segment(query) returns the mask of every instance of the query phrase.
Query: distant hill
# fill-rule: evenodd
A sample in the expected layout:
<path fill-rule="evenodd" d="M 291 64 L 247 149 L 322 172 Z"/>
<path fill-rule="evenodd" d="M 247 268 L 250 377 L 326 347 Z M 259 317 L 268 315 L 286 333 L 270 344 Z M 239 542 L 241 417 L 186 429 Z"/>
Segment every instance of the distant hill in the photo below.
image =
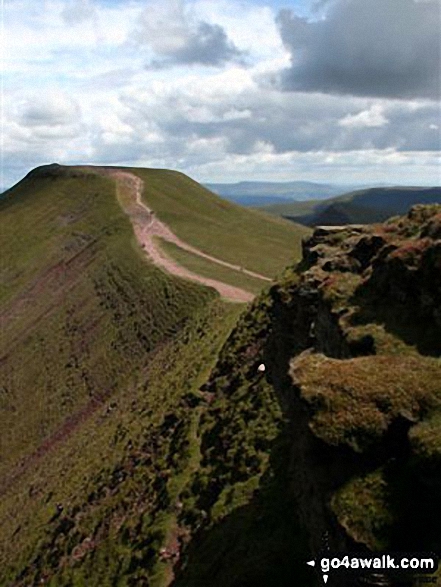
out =
<path fill-rule="evenodd" d="M 320 200 L 325 199 L 345 193 L 357 186 L 329 184 L 302 181 L 282 182 L 266 182 L 244 181 L 237 183 L 210 183 L 204 184 L 208 189 L 229 200 L 240 204 L 244 206 L 253 206 L 257 207 L 264 206 L 269 204 L 284 203 L 283 200 L 287 201 L 292 200 L 300 201 L 314 199 Z"/>
<path fill-rule="evenodd" d="M 308 226 L 325 225 L 365 224 L 381 222 L 392 216 L 406 213 L 411 206 L 417 204 L 424 204 L 441 203 L 441 187 L 378 187 L 354 191 L 324 201 L 295 202 L 266 206 L 262 208 L 266 212 L 283 217 Z"/>
<path fill-rule="evenodd" d="M 293 200 L 287 197 L 271 196 L 233 196 L 223 195 L 218 192 L 214 190 L 213 191 L 225 199 L 229 201 L 245 207 L 251 207 L 258 208 L 270 205 L 277 204 L 290 204 Z"/>

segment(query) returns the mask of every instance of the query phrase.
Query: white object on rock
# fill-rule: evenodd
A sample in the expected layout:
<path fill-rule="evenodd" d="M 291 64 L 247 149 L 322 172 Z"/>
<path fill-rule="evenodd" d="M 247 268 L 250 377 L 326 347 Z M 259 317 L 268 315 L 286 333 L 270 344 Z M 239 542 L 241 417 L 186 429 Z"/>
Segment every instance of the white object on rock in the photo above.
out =
<path fill-rule="evenodd" d="M 264 364 L 263 363 L 259 365 L 258 370 L 260 372 L 265 372 L 266 368 Z"/>

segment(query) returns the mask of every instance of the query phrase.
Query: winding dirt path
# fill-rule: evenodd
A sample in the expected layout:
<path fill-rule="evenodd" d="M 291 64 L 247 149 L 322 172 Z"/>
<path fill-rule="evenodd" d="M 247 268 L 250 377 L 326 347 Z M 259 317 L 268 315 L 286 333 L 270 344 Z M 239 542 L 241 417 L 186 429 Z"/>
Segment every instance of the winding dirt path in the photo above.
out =
<path fill-rule="evenodd" d="M 170 242 L 191 253 L 197 255 L 210 261 L 258 279 L 271 282 L 269 278 L 260 274 L 244 269 L 239 266 L 229 263 L 211 256 L 181 240 L 163 223 L 157 217 L 142 201 L 143 181 L 135 175 L 124 171 L 109 169 L 99 169 L 102 173 L 108 175 L 117 181 L 119 187 L 126 188 L 123 195 L 120 194 L 120 202 L 131 221 L 138 241 L 152 262 L 174 275 L 192 280 L 217 290 L 223 298 L 237 302 L 250 302 L 255 296 L 249 292 L 213 279 L 207 278 L 193 272 L 180 265 L 174 260 L 163 252 L 153 237 L 158 237 Z M 130 194 L 130 201 L 127 202 L 126 194 Z"/>

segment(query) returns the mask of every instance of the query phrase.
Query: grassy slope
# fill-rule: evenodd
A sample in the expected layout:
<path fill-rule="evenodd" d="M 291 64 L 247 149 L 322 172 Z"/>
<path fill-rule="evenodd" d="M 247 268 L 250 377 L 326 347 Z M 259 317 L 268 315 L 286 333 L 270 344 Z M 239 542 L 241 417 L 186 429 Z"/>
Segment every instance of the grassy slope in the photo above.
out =
<path fill-rule="evenodd" d="M 157 353 L 145 374 L 145 381 L 125 392 L 112 412 L 100 411 L 79 435 L 72 437 L 59 453 L 57 461 L 45 462 L 41 469 L 30 473 L 18 493 L 2 504 L 6 532 L 16 536 L 15 548 L 25 554 L 15 567 L 5 566 L 5 577 L 16 577 L 21 570 L 18 586 L 38 583 L 44 578 L 50 586 L 84 585 L 100 587 L 109 585 L 162 587 L 172 578 L 169 565 L 156 554 L 177 535 L 185 543 L 192 539 L 175 573 L 174 586 L 251 587 L 288 587 L 294 578 L 309 586 L 311 575 L 305 567 L 305 538 L 297 521 L 292 493 L 286 491 L 290 442 L 273 389 L 257 371 L 268 331 L 271 299 L 265 294 L 244 314 L 220 351 L 219 347 L 237 317 L 237 306 L 219 304 L 200 314 L 171 345 Z M 35 520 L 45 528 L 37 533 L 28 519 Z M 55 503 L 63 503 L 63 513 L 56 514 Z M 13 548 L 7 543 L 5 561 Z M 28 487 L 32 487 L 33 500 L 29 500 Z M 74 488 L 65 482 L 76 478 Z"/>
<path fill-rule="evenodd" d="M 2 499 L 0 513 L 2 524 L 0 548 L 0 584 L 28 585 L 37 584 L 44 576 L 53 586 L 74 585 L 102 586 L 111 585 L 147 585 L 163 586 L 169 567 L 158 559 L 158 552 L 176 525 L 176 504 L 187 487 L 187 480 L 197 461 L 194 433 L 200 414 L 198 391 L 215 359 L 220 346 L 236 319 L 239 307 L 215 301 L 195 316 L 172 341 L 158 349 L 145 369 L 138 374 L 138 381 L 122 388 L 60 446 L 27 471 L 15 488 Z M 63 504 L 63 513 L 57 513 L 56 504 Z"/>
<path fill-rule="evenodd" d="M 116 202 L 113 184 L 99 177 L 29 179 L 18 187 L 11 196 L 1 203 L 3 276 L 2 298 L 4 309 L 1 346 L 3 382 L 0 430 L 3 456 L 0 471 L 4 471 L 13 463 L 29 454 L 52 434 L 62 422 L 76 410 L 114 391 L 132 376 L 133 369 L 146 362 L 149 353 L 159 344 L 175 334 L 190 314 L 214 295 L 203 288 L 171 279 L 158 270 L 147 265 L 132 245 L 132 227 Z"/>
<path fill-rule="evenodd" d="M 145 183 L 145 201 L 158 215 L 180 238 L 205 252 L 226 261 L 232 262 L 272 278 L 300 256 L 301 239 L 309 230 L 281 219 L 269 219 L 267 215 L 232 204 L 213 194 L 185 175 L 173 171 L 132 169 Z"/>
<path fill-rule="evenodd" d="M 172 243 L 159 239 L 160 246 L 166 253 L 181 265 L 198 274 L 212 279 L 216 279 L 234 286 L 244 289 L 253 293 L 258 294 L 262 289 L 268 285 L 268 282 L 260 279 L 251 277 L 238 271 L 225 267 L 184 250 Z"/>
<path fill-rule="evenodd" d="M 424 311 L 436 311 L 440 288 L 436 270 L 440 257 L 439 240 L 426 250 L 429 239 L 421 235 L 441 235 L 441 208 L 430 207 L 388 224 L 379 233 L 395 245 L 385 246 L 393 261 L 385 277 L 377 258 L 376 269 L 383 277 L 383 286 L 398 282 L 402 294 L 400 302 L 383 294 L 375 270 L 362 275 L 349 272 L 341 259 L 358 243 L 369 244 L 369 238 L 338 233 L 316 248 L 334 268 L 312 267 L 310 275 L 290 270 L 243 315 L 222 350 L 205 390 L 214 397 L 202 419 L 201 468 L 196 474 L 189 499 L 195 506 L 189 521 L 201 529 L 186 554 L 177 587 L 222 586 L 285 586 L 293 584 L 310 585 L 314 576 L 295 562 L 307 560 L 304 538 L 294 513 L 301 503 L 309 503 L 302 520 L 308 520 L 310 533 L 317 532 L 318 496 L 329 506 L 351 537 L 373 548 L 409 552 L 420 548 L 440 550 L 439 509 L 441 361 L 428 328 L 421 332 L 413 324 L 422 320 L 412 296 L 420 300 Z M 402 340 L 403 330 L 380 317 L 383 303 L 389 315 L 399 313 L 401 322 L 409 322 L 414 340 Z M 400 259 L 405 260 L 411 275 L 419 265 L 418 256 L 427 254 L 414 280 L 434 296 L 420 295 L 414 284 L 403 276 Z M 271 381 L 275 385 L 292 421 L 285 427 Z M 429 341 L 432 358 L 418 352 L 422 336 Z M 286 377 L 286 362 L 292 356 L 293 386 Z M 268 369 L 265 376 L 259 375 L 256 367 L 264 361 Z M 349 342 L 355 357 L 343 350 Z M 315 337 L 310 337 L 312 321 L 315 325 Z M 320 283 L 315 297 L 312 284 Z M 374 342 L 374 351 L 365 343 Z M 301 353 L 308 348 L 317 352 Z"/>
<path fill-rule="evenodd" d="M 273 387 L 256 368 L 264 359 L 268 335 L 271 330 L 272 294 L 268 291 L 262 294 L 242 316 L 219 354 L 219 358 L 204 388 L 211 400 L 201 419 L 199 428 L 201 457 L 200 468 L 195 472 L 191 485 L 185 494 L 185 508 L 180 519 L 197 534 L 185 554 L 175 583 L 176 587 L 287 587 L 295 582 L 306 586 L 311 584 L 311 576 L 304 564 L 307 556 L 305 536 L 298 522 L 294 497 L 289 490 L 289 468 L 290 434 Z"/>
<path fill-rule="evenodd" d="M 125 273 L 129 278 L 110 296 L 119 331 L 128 323 L 127 336 L 134 335 L 132 318 L 140 319 L 153 310 L 142 306 L 143 297 L 133 297 L 138 290 L 154 301 L 157 282 L 150 277 L 147 291 L 137 282 L 152 272 L 169 284 L 161 299 L 172 315 L 181 314 L 180 324 L 171 323 L 169 337 L 162 338 L 133 364 L 131 355 L 133 338 L 122 349 L 129 364 L 119 363 L 120 372 L 131 371 L 118 385 L 113 395 L 61 444 L 25 471 L 17 484 L 1 499 L 0 512 L 0 584 L 19 586 L 45 584 L 55 587 L 164 586 L 172 580 L 170 563 L 158 556 L 161 548 L 180 542 L 183 547 L 174 582 L 175 587 L 284 587 L 292 584 L 293 576 L 301 585 L 309 585 L 313 575 L 304 564 L 306 557 L 304 538 L 296 518 L 295 492 L 289 473 L 292 425 L 285 426 L 271 381 L 279 358 L 268 353 L 268 339 L 296 341 L 296 305 L 292 298 L 300 277 L 288 270 L 283 281 L 255 301 L 230 332 L 241 308 L 221 303 L 212 292 L 168 277 L 140 264 L 135 249 L 126 248 L 139 274 Z M 310 398 L 316 413 L 316 432 L 331 417 L 331 433 L 334 422 L 332 408 L 340 402 L 332 377 L 343 362 L 325 358 L 317 365 L 317 355 L 306 356 L 300 373 L 304 385 L 311 379 L 316 390 L 317 367 L 322 369 L 322 384 L 331 383 L 334 402 L 314 403 L 315 391 Z M 379 356 L 353 360 L 360 368 L 359 377 L 347 379 L 358 405 L 339 422 L 345 427 L 370 398 L 365 388 L 371 372 L 387 380 L 387 362 L 381 372 Z M 367 500 L 360 500 L 360 488 L 348 485 L 334 495 L 334 512 L 352 507 L 354 525 L 365 521 L 367 508 L 382 510 L 381 495 L 369 493 Z M 336 270 L 326 282 L 324 301 L 337 311 L 350 299 L 361 277 L 347 281 L 352 274 Z M 431 442 L 438 419 L 418 423 L 412 441 L 423 450 L 438 453 L 438 444 Z M 407 413 L 413 386 L 415 348 L 402 361 L 409 375 L 404 396 L 399 388 L 396 397 Z M 108 238 L 120 234 L 114 248 L 131 241 L 131 232 L 114 232 Z M 367 415 L 375 418 L 377 409 L 390 410 L 382 394 L 374 412 L 369 408 Z M 440 369 L 433 359 L 424 360 L 420 367 L 427 373 L 429 368 Z M 269 361 L 267 378 L 256 370 L 261 361 Z M 376 336 L 377 348 L 382 348 L 392 335 Z M 275 331 L 275 316 L 282 320 L 286 333 Z M 84 339 L 84 332 L 78 327 L 69 334 Z M 369 324 L 348 328 L 348 333 L 361 328 L 364 334 Z M 105 290 L 113 293 L 113 281 L 105 282 Z M 119 341 L 107 350 L 113 354 L 121 346 Z M 115 256 L 119 266 L 128 270 L 121 257 Z M 360 521 L 355 503 L 363 503 Z M 127 299 L 135 302 L 125 315 Z M 370 425 L 370 419 L 361 417 L 360 422 Z M 186 300 L 193 300 L 182 315 Z M 365 491 L 366 482 L 355 478 Z M 429 385 L 438 380 L 429 374 Z M 339 442 L 346 435 L 330 438 Z M 73 316 L 83 316 L 77 307 Z M 395 352 L 402 353 L 401 340 Z M 370 488 L 378 480 L 368 479 Z M 62 195 L 53 198 L 58 206 Z M 409 247 L 397 252 L 409 254 Z M 364 365 L 372 365 L 366 375 Z M 94 217 L 93 230 L 99 228 Z"/>
<path fill-rule="evenodd" d="M 48 532 L 61 524 L 54 504 L 62 502 L 66 510 L 72 505 L 87 519 L 66 548 L 72 550 L 83 533 L 108 522 L 114 500 L 112 488 L 96 499 L 89 496 L 103 487 L 114 487 L 114 473 L 120 461 L 126 463 L 155 437 L 161 446 L 166 429 L 163 422 L 168 412 L 190 409 L 182 398 L 198 386 L 241 307 L 221 303 L 213 290 L 168 276 L 145 261 L 135 244 L 131 225 L 117 203 L 114 184 L 104 178 L 63 169 L 54 175 L 33 173 L 13 189 L 0 205 L 2 224 L 2 301 L 4 309 L 2 325 L 2 384 L 0 410 L 2 493 L 0 547 L 0 584 L 8 584 L 19 570 L 28 577 L 52 575 L 52 566 L 61 562 L 59 549 L 53 544 L 42 552 L 37 548 Z M 99 537 L 95 569 L 96 584 L 105 585 L 104 572 L 117 573 L 119 569 L 104 562 L 114 553 L 111 539 Z M 172 452 L 165 441 L 157 460 L 150 460 L 143 473 L 129 483 L 128 496 L 136 484 L 143 490 L 146 475 L 154 481 Z M 146 508 L 159 498 L 158 487 L 146 486 Z M 182 457 L 185 466 L 185 451 L 177 449 L 176 461 Z M 29 567 L 33 551 L 41 553 Z M 119 503 L 123 513 L 128 506 L 124 499 Z M 130 520 L 140 512 L 124 512 Z M 117 557 L 129 564 L 130 554 Z M 90 499 L 94 506 L 88 511 Z"/>

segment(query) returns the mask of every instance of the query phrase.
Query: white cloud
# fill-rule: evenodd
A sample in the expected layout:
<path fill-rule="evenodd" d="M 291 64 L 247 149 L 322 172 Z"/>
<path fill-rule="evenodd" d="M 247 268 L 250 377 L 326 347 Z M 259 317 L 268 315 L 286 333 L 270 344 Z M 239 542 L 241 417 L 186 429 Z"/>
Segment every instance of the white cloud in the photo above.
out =
<path fill-rule="evenodd" d="M 402 100 L 337 97 L 323 93 L 281 92 L 270 82 L 275 73 L 290 65 L 290 54 L 282 43 L 270 2 L 265 6 L 233 0 L 185 0 L 168 3 L 173 19 L 164 21 L 164 11 L 155 0 L 130 0 L 106 3 L 100 0 L 15 0 L 5 4 L 6 51 L 5 76 L 5 173 L 15 182 L 33 166 L 47 162 L 133 164 L 180 168 L 204 180 L 228 178 L 322 178 L 376 172 L 386 160 L 392 176 L 405 159 L 409 177 L 419 168 L 421 179 L 435 177 L 431 154 L 439 145 L 439 112 L 431 100 Z M 247 57 L 238 64 L 223 58 L 227 54 L 214 52 L 216 68 L 210 68 L 194 59 L 202 47 L 196 34 L 201 21 L 215 28 L 207 28 L 211 50 L 233 45 Z M 157 70 L 145 68 L 153 58 L 174 58 L 174 68 Z M 141 44 L 133 42 L 133 30 L 143 35 Z M 189 48 L 194 52 L 183 57 L 181 53 Z"/>
<path fill-rule="evenodd" d="M 343 127 L 362 128 L 382 127 L 389 123 L 388 119 L 384 115 L 384 106 L 377 104 L 373 104 L 370 109 L 362 111 L 354 115 L 350 114 L 339 120 L 338 124 Z"/>
<path fill-rule="evenodd" d="M 141 46 L 145 45 L 149 46 L 157 57 L 150 62 L 150 67 L 159 68 L 182 64 L 190 65 L 219 66 L 230 61 L 237 61 L 243 55 L 229 38 L 224 28 L 216 22 L 213 23 L 199 18 L 186 9 L 186 5 L 183 0 L 161 0 L 161 2 L 150 2 L 141 16 L 137 27 L 130 38 Z"/>
<path fill-rule="evenodd" d="M 196 0 L 192 10 L 202 18 L 211 22 L 216 22 L 225 28 L 231 39 L 239 48 L 247 53 L 254 64 L 264 60 L 273 59 L 278 56 L 288 59 L 289 55 L 282 42 L 275 20 L 275 11 L 269 6 L 262 6 L 256 5 L 251 2 L 238 2 L 234 0 Z"/>

